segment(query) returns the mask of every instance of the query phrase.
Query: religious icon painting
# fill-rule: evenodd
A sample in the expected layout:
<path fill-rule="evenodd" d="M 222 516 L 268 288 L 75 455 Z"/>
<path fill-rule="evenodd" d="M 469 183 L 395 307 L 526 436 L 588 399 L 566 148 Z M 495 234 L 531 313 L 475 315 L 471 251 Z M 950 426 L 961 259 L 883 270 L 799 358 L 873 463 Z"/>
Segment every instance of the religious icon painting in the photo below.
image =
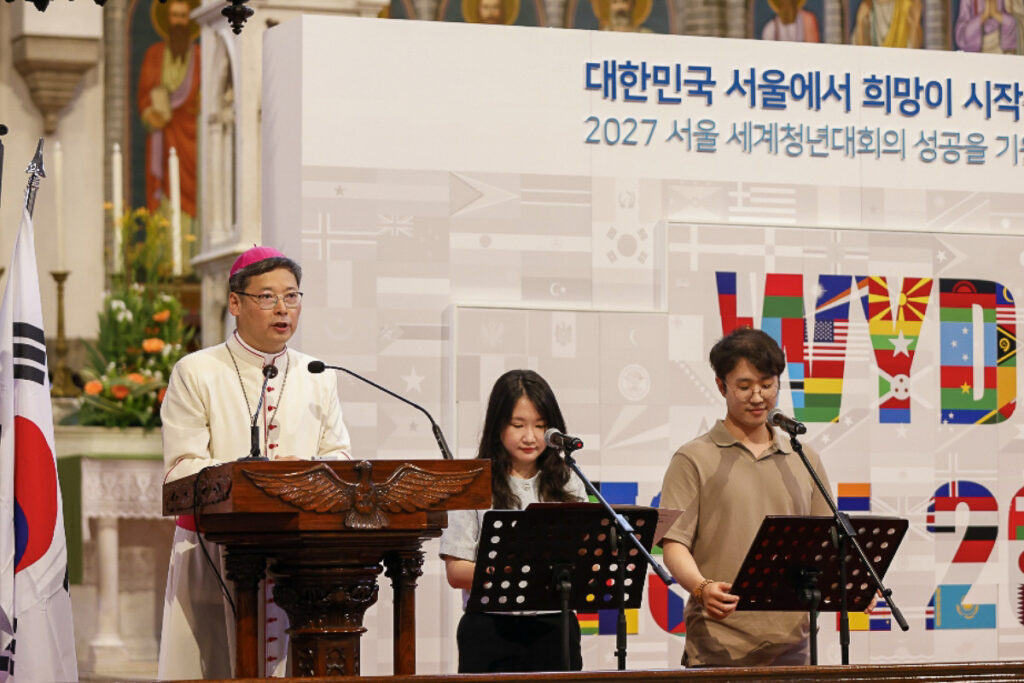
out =
<path fill-rule="evenodd" d="M 950 0 L 949 10 L 950 44 L 953 49 L 972 52 L 995 54 L 1024 54 L 1024 0 Z"/>
<path fill-rule="evenodd" d="M 417 19 L 418 16 L 414 6 L 412 0 L 391 0 L 390 4 L 384 8 L 378 16 L 382 18 L 409 19 Z"/>
<path fill-rule="evenodd" d="M 677 4 L 674 0 L 567 0 L 566 6 L 565 23 L 566 28 L 645 33 L 680 33 L 680 25 Z"/>
<path fill-rule="evenodd" d="M 825 42 L 825 22 L 826 18 L 824 0 L 751 0 L 748 4 L 748 37 L 763 40 L 815 43 Z M 841 28 L 840 35 L 846 32 Z"/>
<path fill-rule="evenodd" d="M 924 0 L 850 0 L 847 15 L 847 26 L 851 27 L 848 38 L 850 44 L 889 47 L 919 48 L 923 47 L 923 16 L 925 4 Z"/>
<path fill-rule="evenodd" d="M 176 168 L 179 193 L 184 273 L 190 275 L 190 260 L 197 246 L 198 186 L 197 182 L 198 132 L 201 75 L 199 25 L 189 14 L 200 5 L 200 0 L 130 0 L 127 7 L 126 84 L 127 113 L 120 141 L 122 151 L 126 209 L 140 208 L 169 217 L 172 213 L 171 200 L 172 174 Z M 172 148 L 177 165 L 172 164 Z"/>
<path fill-rule="evenodd" d="M 485 24 L 498 24 L 528 26 L 547 26 L 547 21 L 543 0 L 440 0 L 436 17 L 438 21 L 448 21 Z"/>

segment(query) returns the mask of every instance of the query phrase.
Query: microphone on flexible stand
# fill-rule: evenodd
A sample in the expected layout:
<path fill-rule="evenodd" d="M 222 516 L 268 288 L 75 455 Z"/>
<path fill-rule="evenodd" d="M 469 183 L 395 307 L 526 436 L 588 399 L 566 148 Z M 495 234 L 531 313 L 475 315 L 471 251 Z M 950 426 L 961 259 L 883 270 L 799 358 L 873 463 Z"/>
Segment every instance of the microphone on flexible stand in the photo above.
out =
<path fill-rule="evenodd" d="M 251 445 L 249 455 L 241 460 L 268 460 L 269 458 L 261 455 L 259 444 L 259 430 L 257 423 L 269 380 L 273 378 L 278 374 L 278 370 L 275 365 L 266 365 L 262 370 L 265 379 L 264 380 L 257 405 L 250 427 L 250 435 Z"/>
<path fill-rule="evenodd" d="M 309 372 L 316 374 L 322 373 L 325 369 L 340 370 L 417 409 L 423 413 L 429 421 L 436 441 L 441 451 L 443 458 L 450 460 L 454 459 L 440 428 L 428 411 L 416 403 L 342 366 L 328 365 L 318 360 L 313 360 L 308 365 Z"/>
<path fill-rule="evenodd" d="M 582 440 L 576 437 L 567 435 L 554 428 L 549 428 L 545 433 L 545 442 L 547 446 L 566 451 L 570 453 L 576 450 L 582 449 L 584 446 Z"/>
<path fill-rule="evenodd" d="M 773 408 L 768 414 L 765 421 L 769 425 L 779 427 L 788 433 L 793 436 L 807 433 L 806 425 L 792 418 L 787 416 L 778 408 Z"/>

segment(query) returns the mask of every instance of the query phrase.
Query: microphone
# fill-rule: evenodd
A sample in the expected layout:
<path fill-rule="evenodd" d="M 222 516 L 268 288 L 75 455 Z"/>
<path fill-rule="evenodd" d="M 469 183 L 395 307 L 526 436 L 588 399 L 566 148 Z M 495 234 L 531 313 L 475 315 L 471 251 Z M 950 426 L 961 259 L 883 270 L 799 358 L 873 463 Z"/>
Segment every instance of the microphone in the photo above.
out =
<path fill-rule="evenodd" d="M 579 438 L 564 434 L 555 428 L 549 428 L 545 433 L 545 442 L 547 446 L 570 452 L 581 449 L 585 446 Z"/>
<path fill-rule="evenodd" d="M 453 460 L 454 458 L 448 446 L 440 428 L 428 411 L 416 403 L 342 366 L 328 365 L 318 360 L 313 360 L 308 365 L 309 372 L 316 374 L 322 373 L 326 369 L 339 370 L 346 373 L 407 404 L 421 411 L 429 421 L 436 441 L 444 459 Z"/>
<path fill-rule="evenodd" d="M 778 408 L 773 408 L 768 414 L 766 420 L 766 424 L 773 426 L 779 427 L 793 436 L 806 433 L 806 426 L 793 418 L 787 416 Z"/>
<path fill-rule="evenodd" d="M 245 459 L 258 459 L 263 460 L 269 458 L 261 457 L 259 445 L 259 429 L 257 425 L 258 419 L 269 380 L 277 376 L 278 370 L 275 365 L 268 365 L 263 367 L 262 372 L 264 379 L 256 409 L 250 427 L 250 438 L 251 444 L 249 456 Z"/>

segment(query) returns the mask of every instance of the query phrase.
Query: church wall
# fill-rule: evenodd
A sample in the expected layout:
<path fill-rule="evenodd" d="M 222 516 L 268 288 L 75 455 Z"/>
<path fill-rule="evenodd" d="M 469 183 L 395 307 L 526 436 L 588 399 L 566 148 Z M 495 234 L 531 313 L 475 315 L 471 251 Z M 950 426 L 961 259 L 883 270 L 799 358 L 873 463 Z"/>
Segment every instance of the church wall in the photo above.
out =
<path fill-rule="evenodd" d="M 10 132 L 3 138 L 5 149 L 2 195 L 0 199 L 0 266 L 7 268 L 17 232 L 27 177 L 24 171 L 32 157 L 39 137 L 45 137 L 44 162 L 51 178 L 41 180 L 35 208 L 34 221 L 44 320 L 49 337 L 56 335 L 56 287 L 48 273 L 57 269 L 56 202 L 53 178 L 53 142 L 60 141 L 63 151 L 64 223 L 66 266 L 72 272 L 67 282 L 65 316 L 68 338 L 96 336 L 96 314 L 100 307 L 104 285 L 103 238 L 104 225 L 102 155 L 103 112 L 102 65 L 87 69 L 65 108 L 59 113 L 57 129 L 53 134 L 45 134 L 42 117 L 23 78 L 14 67 L 11 40 L 23 33 L 98 37 L 98 19 L 102 9 L 91 4 L 55 2 L 48 9 L 45 22 L 33 7 L 22 8 L 22 3 L 4 5 L 0 10 L 0 122 L 8 126 Z M 24 11 L 25 24 L 20 23 L 19 11 Z"/>

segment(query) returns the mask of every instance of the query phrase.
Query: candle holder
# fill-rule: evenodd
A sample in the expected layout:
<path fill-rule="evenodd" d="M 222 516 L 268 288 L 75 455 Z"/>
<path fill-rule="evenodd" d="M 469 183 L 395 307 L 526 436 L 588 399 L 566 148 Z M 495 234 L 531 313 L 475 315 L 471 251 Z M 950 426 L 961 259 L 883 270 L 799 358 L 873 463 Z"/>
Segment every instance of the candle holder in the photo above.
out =
<path fill-rule="evenodd" d="M 51 396 L 59 398 L 68 398 L 77 397 L 80 393 L 79 389 L 73 383 L 70 370 L 67 365 L 68 345 L 65 332 L 65 310 L 64 285 L 69 275 L 69 271 L 65 270 L 49 272 L 57 284 L 57 338 L 55 347 L 56 355 L 56 366 L 54 370 L 54 381 L 51 390 Z"/>

